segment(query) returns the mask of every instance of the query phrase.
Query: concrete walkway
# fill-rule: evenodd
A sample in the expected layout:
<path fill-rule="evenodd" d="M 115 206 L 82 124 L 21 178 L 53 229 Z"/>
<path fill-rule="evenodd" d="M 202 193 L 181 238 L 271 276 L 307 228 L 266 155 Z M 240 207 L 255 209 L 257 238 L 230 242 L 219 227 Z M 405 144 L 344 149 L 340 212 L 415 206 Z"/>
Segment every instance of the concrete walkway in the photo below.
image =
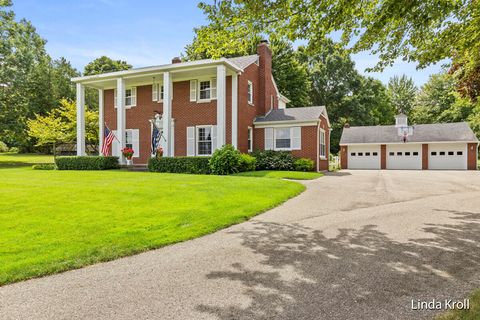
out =
<path fill-rule="evenodd" d="M 431 318 L 433 313 L 411 310 L 411 299 L 462 298 L 471 290 L 480 286 L 480 172 L 392 171 L 344 171 L 306 182 L 307 191 L 277 208 L 246 222 L 198 239 L 141 254 L 56 275 L 0 287 L 0 319 L 388 319 L 408 319 Z"/>

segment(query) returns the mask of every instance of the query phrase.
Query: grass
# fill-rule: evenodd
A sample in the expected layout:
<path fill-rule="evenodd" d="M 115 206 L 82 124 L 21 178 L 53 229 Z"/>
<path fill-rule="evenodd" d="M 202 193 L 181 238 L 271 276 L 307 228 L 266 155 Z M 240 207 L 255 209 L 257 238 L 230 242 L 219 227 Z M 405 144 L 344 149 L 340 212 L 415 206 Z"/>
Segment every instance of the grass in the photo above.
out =
<path fill-rule="evenodd" d="M 245 220 L 279 204 L 303 191 L 305 186 L 291 181 L 225 176 L 167 174 L 119 171 L 40 171 L 25 167 L 1 169 L 2 181 L 0 189 L 0 285 L 67 270 L 140 252 L 197 237 Z M 44 162 L 48 157 L 3 155 L 1 159 L 11 162 L 12 157 L 22 163 Z"/>
<path fill-rule="evenodd" d="M 265 170 L 261 171 L 255 171 L 245 172 L 234 174 L 238 176 L 259 177 L 271 178 L 282 179 L 305 180 L 310 180 L 318 178 L 324 175 L 322 173 L 314 172 L 310 172 L 288 171 L 282 171 Z"/>
<path fill-rule="evenodd" d="M 53 155 L 29 154 L 5 153 L 0 153 L 0 168 L 7 168 L 23 166 L 30 166 L 34 164 L 43 163 L 53 163 Z"/>
<path fill-rule="evenodd" d="M 480 319 L 480 289 L 476 289 L 469 297 L 470 301 L 470 309 L 466 310 L 451 310 L 446 312 L 439 315 L 434 319 L 439 320 L 476 320 Z"/>

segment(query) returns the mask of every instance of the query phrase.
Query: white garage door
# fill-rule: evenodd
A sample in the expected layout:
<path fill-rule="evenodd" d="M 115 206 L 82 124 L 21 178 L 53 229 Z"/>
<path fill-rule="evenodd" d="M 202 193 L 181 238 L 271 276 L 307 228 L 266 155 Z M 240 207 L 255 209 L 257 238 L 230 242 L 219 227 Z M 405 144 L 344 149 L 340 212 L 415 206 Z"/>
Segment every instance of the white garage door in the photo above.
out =
<path fill-rule="evenodd" d="M 422 170 L 422 144 L 400 144 L 398 145 L 387 145 L 386 150 L 386 169 L 397 169 Z"/>
<path fill-rule="evenodd" d="M 458 170 L 467 170 L 467 143 L 446 144 L 440 143 L 442 144 L 429 144 L 429 169 Z"/>
<path fill-rule="evenodd" d="M 354 146 L 350 145 L 348 148 L 348 169 L 380 169 L 380 145 L 362 146 Z"/>

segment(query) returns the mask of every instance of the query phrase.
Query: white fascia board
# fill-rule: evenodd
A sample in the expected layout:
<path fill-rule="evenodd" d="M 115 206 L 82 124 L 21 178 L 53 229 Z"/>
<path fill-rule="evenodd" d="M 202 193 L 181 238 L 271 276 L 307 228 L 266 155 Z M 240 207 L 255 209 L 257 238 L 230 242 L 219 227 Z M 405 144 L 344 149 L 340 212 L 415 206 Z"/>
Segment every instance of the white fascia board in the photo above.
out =
<path fill-rule="evenodd" d="M 405 142 L 399 141 L 401 142 L 385 142 L 365 143 L 342 143 L 338 144 L 341 146 L 358 145 L 393 145 L 402 144 L 406 145 L 411 144 L 409 145 L 418 144 L 448 144 L 461 143 L 465 144 L 470 143 L 478 143 L 478 141 L 436 141 L 416 142 L 410 142 L 408 141 L 404 143 Z"/>
<path fill-rule="evenodd" d="M 279 121 L 259 122 L 253 122 L 255 128 L 279 127 L 284 127 L 303 126 L 317 126 L 319 122 L 319 120 L 307 121 L 296 121 L 288 120 L 286 121 Z"/>
<path fill-rule="evenodd" d="M 132 69 L 101 74 L 88 76 L 75 77 L 71 79 L 72 82 L 79 83 L 79 82 L 86 83 L 90 81 L 94 82 L 99 80 L 103 80 L 114 79 L 120 77 L 131 76 L 135 75 L 142 76 L 149 73 L 154 72 L 160 72 L 173 71 L 185 69 L 198 66 L 214 66 L 219 64 L 223 64 L 231 68 L 236 72 L 243 72 L 243 69 L 234 64 L 230 61 L 224 58 L 216 60 L 210 59 L 202 60 L 171 64 L 139 68 Z"/>

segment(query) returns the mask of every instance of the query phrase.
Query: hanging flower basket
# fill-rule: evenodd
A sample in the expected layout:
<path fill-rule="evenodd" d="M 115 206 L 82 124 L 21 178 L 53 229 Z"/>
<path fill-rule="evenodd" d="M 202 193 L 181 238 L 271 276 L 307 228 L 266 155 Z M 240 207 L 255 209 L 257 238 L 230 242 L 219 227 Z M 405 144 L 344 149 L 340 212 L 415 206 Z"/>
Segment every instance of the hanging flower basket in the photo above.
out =
<path fill-rule="evenodd" d="M 132 164 L 132 156 L 133 158 L 134 150 L 131 148 L 127 148 L 127 147 L 122 149 L 122 154 L 127 160 L 127 164 L 130 165 Z"/>

